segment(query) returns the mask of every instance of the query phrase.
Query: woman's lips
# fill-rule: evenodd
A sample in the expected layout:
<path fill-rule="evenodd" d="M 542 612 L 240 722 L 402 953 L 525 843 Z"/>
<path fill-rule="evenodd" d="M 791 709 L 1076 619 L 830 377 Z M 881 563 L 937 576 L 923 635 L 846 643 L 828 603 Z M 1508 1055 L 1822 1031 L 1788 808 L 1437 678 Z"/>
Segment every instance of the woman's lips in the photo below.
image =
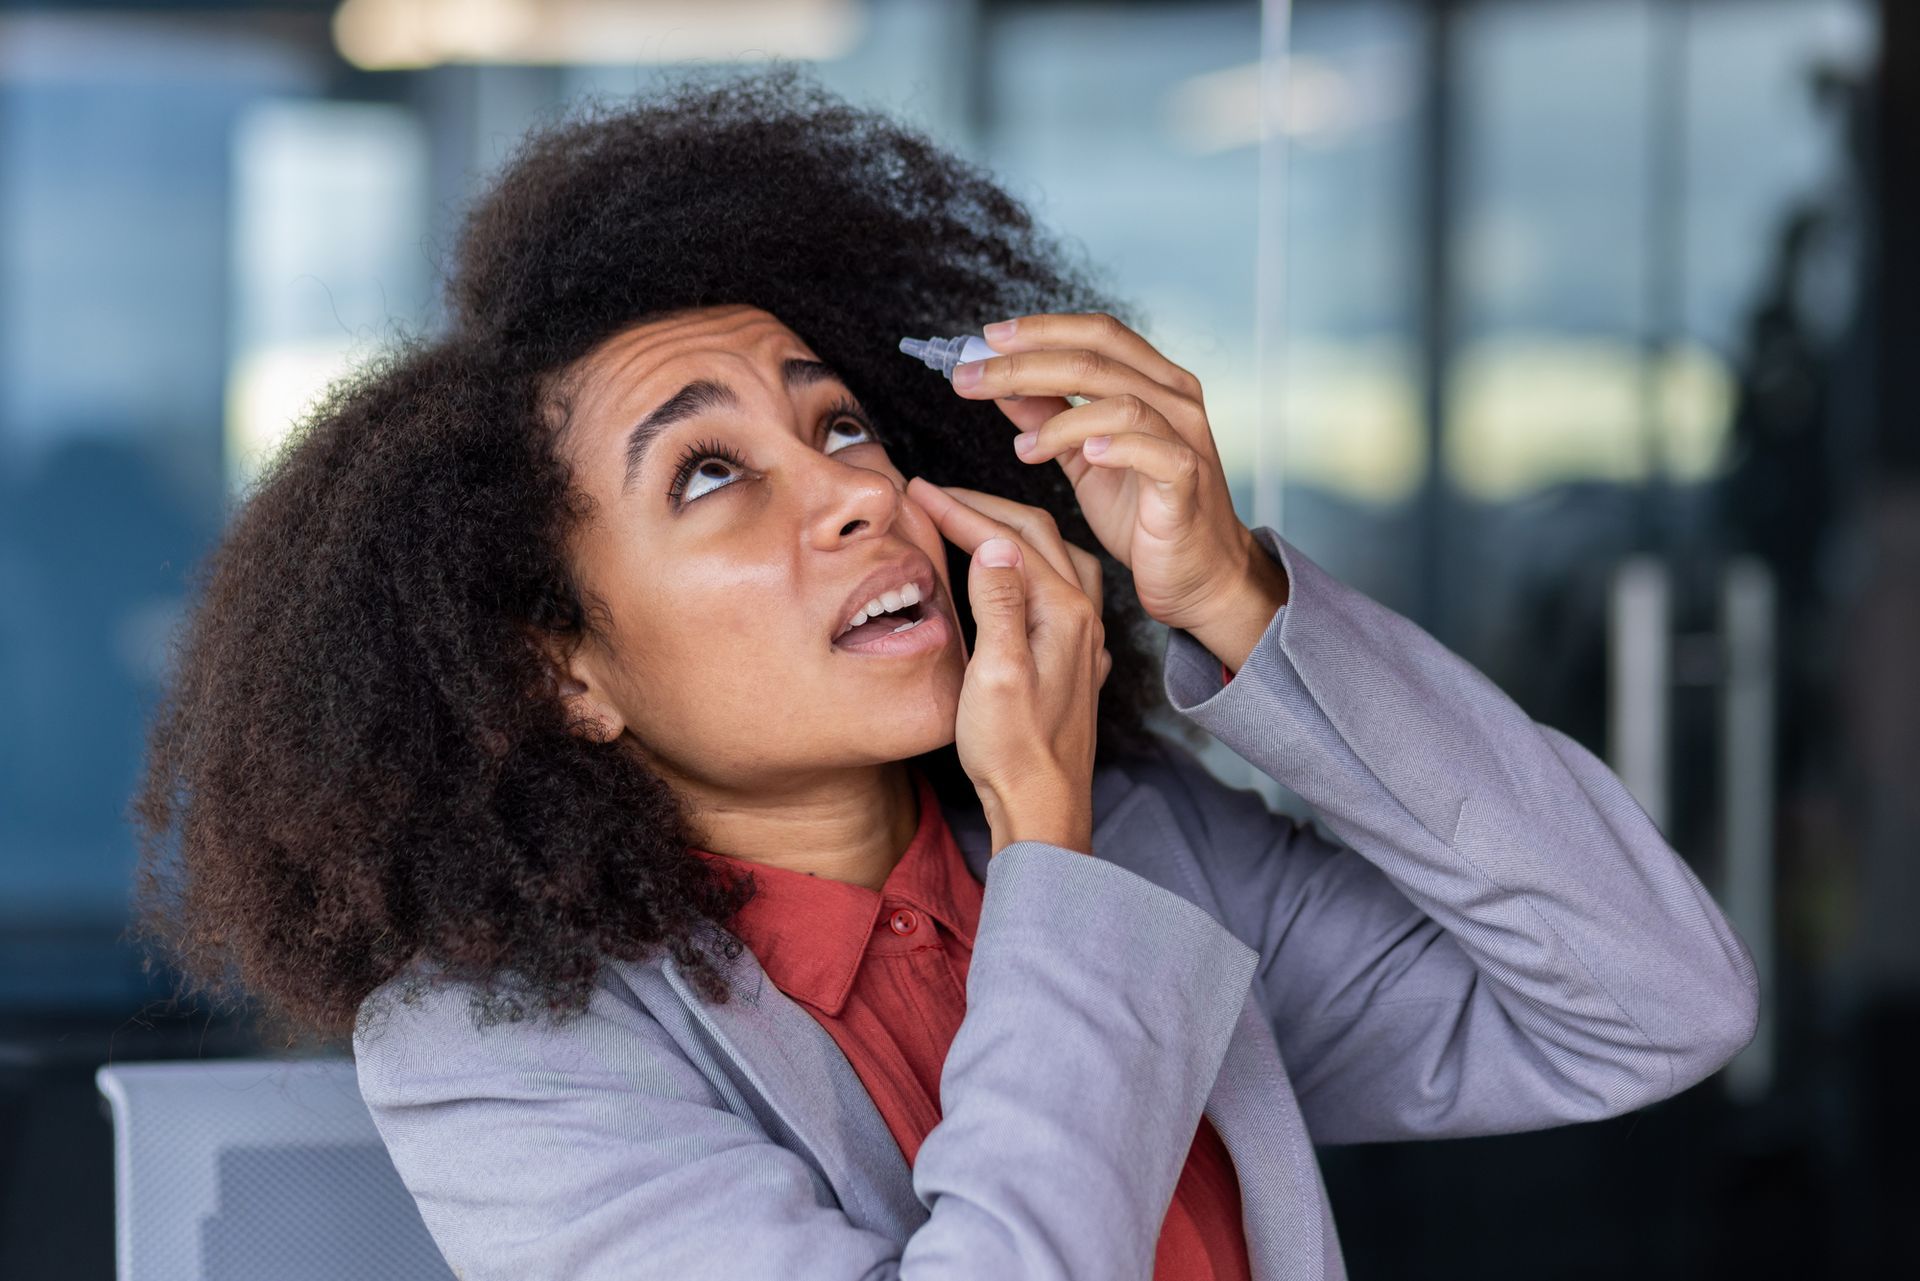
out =
<path fill-rule="evenodd" d="M 886 592 L 901 589 L 909 583 L 917 587 L 921 600 L 925 601 L 939 594 L 939 576 L 925 553 L 917 551 L 895 562 L 875 568 L 849 596 L 843 604 L 840 622 L 834 625 L 829 634 L 830 642 L 836 642 L 848 630 L 845 621 Z"/>
<path fill-rule="evenodd" d="M 900 656 L 939 651 L 946 646 L 952 634 L 945 612 L 932 601 L 923 602 L 920 621 L 909 629 L 880 634 L 861 643 L 848 644 L 833 641 L 833 648 L 845 653 L 871 657 Z"/>

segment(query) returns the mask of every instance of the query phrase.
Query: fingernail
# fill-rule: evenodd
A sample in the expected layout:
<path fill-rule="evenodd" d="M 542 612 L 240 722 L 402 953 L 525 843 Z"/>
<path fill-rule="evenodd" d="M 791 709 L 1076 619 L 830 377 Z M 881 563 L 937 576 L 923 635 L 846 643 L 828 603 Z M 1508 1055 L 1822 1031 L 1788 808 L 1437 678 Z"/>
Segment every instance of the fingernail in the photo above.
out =
<path fill-rule="evenodd" d="M 982 361 L 975 361 L 959 364 L 953 369 L 952 384 L 958 389 L 970 389 L 976 386 L 982 377 Z"/>
<path fill-rule="evenodd" d="M 1019 556 L 1018 550 L 1009 539 L 1001 537 L 993 537 L 979 545 L 978 554 L 981 564 L 990 567 L 1008 567 L 1016 564 Z"/>
<path fill-rule="evenodd" d="M 998 341 L 1009 339 L 1014 336 L 1018 320 L 1007 320 L 986 325 L 983 329 L 983 336 L 990 346 Z"/>
<path fill-rule="evenodd" d="M 1089 438 L 1083 442 L 1082 449 L 1085 454 L 1097 456 L 1105 452 L 1111 442 L 1111 437 L 1103 435 Z"/>
<path fill-rule="evenodd" d="M 1017 453 L 1023 456 L 1030 454 L 1037 445 L 1037 432 L 1023 432 L 1016 436 L 1014 444 Z"/>

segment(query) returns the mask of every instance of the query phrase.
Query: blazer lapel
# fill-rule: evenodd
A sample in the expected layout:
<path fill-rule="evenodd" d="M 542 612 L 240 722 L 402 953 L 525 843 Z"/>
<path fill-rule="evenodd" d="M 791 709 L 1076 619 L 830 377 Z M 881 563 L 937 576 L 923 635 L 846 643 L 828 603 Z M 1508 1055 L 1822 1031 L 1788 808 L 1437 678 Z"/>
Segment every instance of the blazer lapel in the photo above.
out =
<path fill-rule="evenodd" d="M 1317 1159 L 1269 1024 L 1250 989 L 1204 1111 L 1232 1158 L 1241 1191 L 1243 1225 L 1255 1281 L 1320 1281 L 1324 1277 L 1345 1275 L 1337 1259 L 1339 1243 L 1327 1214 L 1328 1202 Z M 1337 1258 L 1332 1268 L 1322 1258 L 1330 1249 Z"/>
<path fill-rule="evenodd" d="M 749 1084 L 811 1156 L 853 1223 L 903 1241 L 929 1216 L 912 1189 L 911 1172 L 891 1132 L 843 1052 L 813 1016 L 775 987 L 748 949 L 731 963 L 732 999 L 721 1005 L 701 1000 L 670 955 L 661 964 L 670 986 Z"/>
<path fill-rule="evenodd" d="M 879 1112 L 838 1045 L 808 1012 L 777 989 L 748 949 L 729 964 L 735 998 L 718 1006 L 700 1000 L 670 954 L 658 963 L 670 987 L 769 1110 L 805 1149 L 854 1223 L 904 1241 L 929 1217 L 913 1189 L 911 1171 Z M 1326 1204 L 1320 1172 L 1270 1027 L 1250 990 L 1205 1109 L 1235 1163 L 1255 1281 L 1291 1281 L 1341 1273 L 1322 1273 L 1322 1255 L 1336 1239 L 1320 1208 Z M 1135 783 L 1120 770 L 1106 770 L 1095 779 L 1094 852 L 1204 906 L 1210 903 L 1197 879 L 1195 853 L 1164 801 L 1151 787 Z M 955 839 L 975 877 L 985 883 L 991 848 L 991 832 L 977 807 L 944 809 Z"/>
<path fill-rule="evenodd" d="M 1320 1169 L 1270 1025 L 1258 1001 L 1257 989 L 1250 989 L 1204 1110 L 1231 1156 L 1241 1188 L 1242 1217 L 1254 1281 L 1319 1281 L 1323 1277 L 1344 1275 Z M 1092 852 L 1214 912 L 1212 894 L 1200 878 L 1201 859 L 1160 793 L 1116 771 L 1107 771 L 1096 783 L 1096 812 L 1103 814 L 1094 831 Z"/>

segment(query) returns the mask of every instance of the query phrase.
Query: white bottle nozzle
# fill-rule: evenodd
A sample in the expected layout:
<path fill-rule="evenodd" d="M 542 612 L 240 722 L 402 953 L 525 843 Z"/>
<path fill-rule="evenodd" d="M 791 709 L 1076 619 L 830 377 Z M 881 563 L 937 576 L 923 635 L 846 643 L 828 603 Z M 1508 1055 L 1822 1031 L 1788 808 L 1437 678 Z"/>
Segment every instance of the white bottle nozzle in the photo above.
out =
<path fill-rule="evenodd" d="M 1003 354 L 987 344 L 983 338 L 972 334 L 946 338 L 935 337 L 924 340 L 901 338 L 899 351 L 921 360 L 927 367 L 937 370 L 950 379 L 954 368 L 957 364 L 994 357 Z"/>

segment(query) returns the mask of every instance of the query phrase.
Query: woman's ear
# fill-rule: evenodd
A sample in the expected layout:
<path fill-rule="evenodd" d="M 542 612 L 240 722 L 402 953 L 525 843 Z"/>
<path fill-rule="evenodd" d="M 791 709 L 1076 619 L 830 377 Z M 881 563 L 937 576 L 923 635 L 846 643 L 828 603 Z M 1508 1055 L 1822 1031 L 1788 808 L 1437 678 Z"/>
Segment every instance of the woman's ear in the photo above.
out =
<path fill-rule="evenodd" d="M 590 742 L 604 743 L 618 739 L 625 729 L 624 717 L 606 693 L 589 644 L 569 641 L 553 633 L 529 632 L 528 640 L 542 660 L 548 693 L 563 704 L 572 731 Z"/>

